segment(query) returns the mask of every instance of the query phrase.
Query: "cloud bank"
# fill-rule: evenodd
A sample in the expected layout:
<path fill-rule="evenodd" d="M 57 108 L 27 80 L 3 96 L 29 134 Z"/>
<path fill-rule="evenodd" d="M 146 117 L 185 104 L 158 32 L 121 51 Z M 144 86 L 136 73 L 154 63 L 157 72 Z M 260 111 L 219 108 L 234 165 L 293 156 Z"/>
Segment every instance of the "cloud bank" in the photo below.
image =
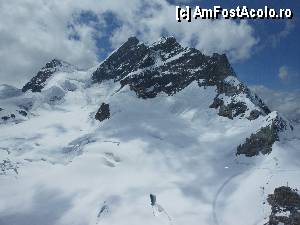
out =
<path fill-rule="evenodd" d="M 294 122 L 296 122 L 300 123 L 300 92 L 295 91 L 293 92 L 275 91 L 264 86 L 260 85 L 258 86 L 252 86 L 251 89 L 260 96 L 262 97 L 262 98 L 269 107 L 273 110 L 279 111 L 279 112 L 290 120 Z"/>
<path fill-rule="evenodd" d="M 190 23 L 177 23 L 175 19 L 175 6 L 165 0 L 161 1 L 157 0 L 152 1 L 138 0 L 123 1 L 117 0 L 88 0 L 84 1 L 74 0 L 67 0 L 63 1 L 57 0 L 50 1 L 40 0 L 26 0 L 22 1 L 13 0 L 0 2 L 0 59 L 2 65 L 0 69 L 0 83 L 7 83 L 20 86 L 34 75 L 36 71 L 48 61 L 54 57 L 63 59 L 82 68 L 87 68 L 95 65 L 108 54 L 107 49 L 111 50 L 116 48 L 130 36 L 136 36 L 144 42 L 153 42 L 161 36 L 173 35 L 184 45 L 193 46 L 208 54 L 215 52 L 227 53 L 232 61 L 248 58 L 253 47 L 257 42 L 253 29 L 247 22 L 218 20 L 214 21 L 206 20 Z"/>

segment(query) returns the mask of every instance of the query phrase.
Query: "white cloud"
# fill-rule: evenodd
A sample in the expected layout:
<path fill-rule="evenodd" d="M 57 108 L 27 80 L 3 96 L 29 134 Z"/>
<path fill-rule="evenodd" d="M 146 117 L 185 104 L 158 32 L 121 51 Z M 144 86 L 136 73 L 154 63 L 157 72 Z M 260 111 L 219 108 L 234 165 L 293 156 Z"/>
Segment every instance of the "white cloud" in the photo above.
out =
<path fill-rule="evenodd" d="M 0 30 L 1 34 L 0 41 L 0 58 L 1 62 L 0 75 L 1 82 L 5 82 L 17 84 L 25 82 L 28 78 L 32 77 L 35 72 L 49 60 L 55 57 L 61 58 L 83 67 L 89 67 L 97 61 L 96 54 L 95 41 L 92 37 L 93 30 L 89 26 L 76 27 L 78 33 L 80 37 L 80 41 L 72 40 L 68 39 L 69 31 L 67 28 L 68 22 L 72 20 L 72 14 L 76 11 L 78 4 L 67 4 L 66 2 L 50 1 L 34 1 L 30 0 L 18 1 L 2 1 L 0 7 Z"/>
<path fill-rule="evenodd" d="M 286 20 L 284 26 L 284 28 L 279 32 L 271 36 L 270 35 L 271 42 L 273 47 L 276 47 L 280 41 L 288 36 L 293 30 L 295 26 L 294 22 L 291 20 Z"/>
<path fill-rule="evenodd" d="M 278 71 L 278 76 L 282 81 L 293 82 L 299 82 L 299 77 L 300 79 L 298 71 L 295 71 L 293 68 L 285 66 L 281 66 Z"/>
<path fill-rule="evenodd" d="M 254 36 L 254 29 L 245 21 L 238 22 L 231 20 L 199 20 L 189 23 L 185 22 L 179 23 L 175 20 L 175 7 L 163 1 L 152 1 L 145 10 L 147 16 L 141 15 L 137 15 L 135 10 L 130 10 L 126 13 L 126 17 L 118 12 L 114 12 L 119 19 L 124 22 L 120 28 L 116 30 L 114 34 L 111 38 L 111 42 L 115 48 L 128 38 L 128 33 L 138 35 L 141 40 L 151 42 L 160 37 L 163 32 L 174 36 L 183 44 L 189 46 L 193 42 L 197 48 L 207 54 L 218 52 L 226 53 L 229 55 L 230 59 L 234 61 L 249 58 L 252 47 L 259 41 Z"/>
<path fill-rule="evenodd" d="M 280 112 L 290 120 L 293 121 L 300 122 L 300 92 L 298 91 L 291 92 L 277 91 L 268 88 L 264 86 L 260 85 L 261 86 L 255 86 L 251 87 L 252 90 L 260 96 L 271 109 L 271 110 L 275 110 Z"/>
<path fill-rule="evenodd" d="M 288 69 L 286 66 L 282 66 L 279 68 L 279 72 L 278 75 L 281 80 L 287 80 L 289 78 L 289 74 Z"/>
<path fill-rule="evenodd" d="M 257 42 L 252 27 L 244 21 L 243 22 L 219 20 L 213 21 L 209 20 L 197 21 L 190 23 L 177 23 L 175 19 L 175 6 L 165 1 L 154 0 L 150 2 L 137 0 L 124 1 L 116 0 L 88 0 L 84 1 L 76 0 L 54 0 L 50 1 L 40 0 L 13 0 L 0 2 L 0 58 L 1 62 L 0 73 L 0 82 L 14 84 L 20 87 L 25 82 L 34 75 L 37 70 L 52 58 L 57 57 L 84 68 L 96 65 L 99 48 L 104 48 L 95 39 L 103 36 L 103 27 L 113 28 L 110 21 L 104 20 L 104 13 L 110 12 L 121 22 L 116 29 L 112 30 L 112 34 L 109 38 L 113 48 L 117 47 L 131 35 L 137 36 L 143 41 L 152 42 L 164 33 L 175 36 L 183 45 L 189 45 L 193 42 L 197 48 L 208 54 L 215 52 L 224 52 L 228 54 L 231 60 L 240 60 L 249 57 L 252 48 Z M 75 23 L 76 17 L 83 11 L 89 11 L 98 16 L 98 24 Z M 74 33 L 80 37 L 79 41 L 68 37 Z M 73 29 L 68 29 L 69 24 L 73 24 Z"/>

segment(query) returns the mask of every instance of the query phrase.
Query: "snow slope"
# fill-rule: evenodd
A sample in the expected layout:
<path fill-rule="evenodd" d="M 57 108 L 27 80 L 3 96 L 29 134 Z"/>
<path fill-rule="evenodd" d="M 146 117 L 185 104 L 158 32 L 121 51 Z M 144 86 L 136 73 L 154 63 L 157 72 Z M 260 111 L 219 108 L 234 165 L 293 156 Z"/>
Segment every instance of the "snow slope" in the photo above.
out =
<path fill-rule="evenodd" d="M 243 117 L 230 118 L 219 116 L 217 110 L 210 107 L 218 91 L 216 86 L 199 86 L 196 80 L 175 95 L 160 93 L 154 98 L 144 99 L 139 97 L 127 86 L 121 87 L 120 83 L 109 80 L 98 83 L 91 83 L 91 77 L 96 68 L 86 71 L 57 71 L 48 80 L 41 92 L 29 92 L 8 95 L 0 100 L 0 106 L 11 111 L 17 110 L 20 104 L 28 101 L 32 103 L 27 116 L 20 119 L 4 121 L 0 126 L 0 225 L 70 225 L 118 224 L 138 225 L 142 224 L 213 225 L 262 225 L 268 221 L 271 210 L 266 201 L 268 194 L 272 193 L 275 187 L 287 185 L 295 188 L 300 187 L 300 165 L 299 160 L 300 128 L 296 126 L 293 132 L 288 130 L 281 134 L 280 140 L 274 143 L 270 154 L 248 157 L 236 155 L 236 148 L 248 137 L 277 116 L 276 112 L 260 116 L 254 120 L 249 120 Z M 102 102 L 109 103 L 110 111 L 110 118 L 100 122 L 93 118 Z M 247 96 L 239 95 L 246 102 L 249 109 L 257 107 Z M 156 196 L 157 204 L 151 206 L 150 193 Z M 227 81 L 237 86 L 235 79 Z"/>

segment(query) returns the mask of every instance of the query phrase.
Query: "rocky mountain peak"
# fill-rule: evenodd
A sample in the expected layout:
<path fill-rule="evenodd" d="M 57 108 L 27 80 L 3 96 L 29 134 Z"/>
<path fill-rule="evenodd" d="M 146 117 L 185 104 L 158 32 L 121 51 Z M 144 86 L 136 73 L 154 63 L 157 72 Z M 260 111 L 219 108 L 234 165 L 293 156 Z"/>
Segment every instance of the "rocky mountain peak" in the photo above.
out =
<path fill-rule="evenodd" d="M 255 120 L 262 116 L 268 115 L 268 120 L 265 125 L 252 134 L 241 144 L 237 148 L 237 155 L 254 156 L 260 154 L 269 154 L 272 150 L 272 146 L 274 142 L 279 140 L 279 133 L 292 128 L 285 120 L 271 112 L 261 99 L 250 91 L 237 77 L 226 55 L 215 53 L 211 56 L 205 55 L 200 51 L 194 48 L 184 47 L 178 43 L 174 37 L 163 37 L 151 44 L 147 44 L 140 41 L 135 37 L 130 37 L 127 41 L 116 50 L 105 60 L 100 65 L 93 73 L 91 78 L 93 83 L 101 83 L 106 80 L 111 80 L 120 85 L 120 90 L 126 86 L 132 91 L 136 92 L 137 97 L 145 99 L 154 98 L 161 94 L 174 95 L 187 87 L 191 84 L 204 88 L 210 87 L 215 89 L 215 94 L 209 107 L 216 110 L 219 116 L 226 117 L 232 120 L 237 117 L 251 120 Z M 69 70 L 73 67 L 69 64 L 57 59 L 53 59 L 44 66 L 23 88 L 23 92 L 29 90 L 33 92 L 40 92 L 45 86 L 49 78 L 56 72 Z M 95 118 L 102 122 L 110 110 L 103 107 L 109 107 L 109 104 L 101 106 Z M 103 112 L 105 112 L 105 116 L 101 117 Z"/>
<path fill-rule="evenodd" d="M 45 85 L 47 80 L 55 73 L 59 71 L 67 72 L 71 72 L 77 69 L 72 65 L 62 60 L 57 59 L 53 59 L 45 64 L 45 65 L 30 81 L 23 86 L 22 91 L 25 92 L 29 90 L 33 92 L 41 92 Z"/>
<path fill-rule="evenodd" d="M 154 98 L 158 93 L 163 92 L 172 95 L 186 87 L 194 81 L 207 85 L 216 85 L 224 80 L 227 76 L 235 76 L 235 74 L 226 56 L 226 55 L 213 54 L 212 56 L 207 56 L 203 54 L 197 49 L 184 47 L 179 44 L 174 37 L 164 37 L 150 45 L 141 42 L 135 37 L 131 37 L 118 49 L 104 61 L 92 75 L 92 79 L 94 83 L 100 83 L 105 80 L 112 80 L 120 82 L 122 86 L 129 85 L 131 90 L 135 91 L 138 97 L 147 98 Z"/>
<path fill-rule="evenodd" d="M 172 48 L 180 47 L 180 45 L 177 41 L 176 38 L 171 36 L 172 37 L 161 37 L 158 41 L 154 42 L 151 46 L 152 48 L 157 49 L 168 51 L 172 50 Z"/>
<path fill-rule="evenodd" d="M 210 107 L 217 110 L 219 116 L 226 117 L 233 120 L 236 117 L 242 118 L 243 117 L 249 120 L 255 120 L 262 116 L 269 115 L 265 126 L 258 130 L 246 139 L 244 143 L 238 146 L 237 151 L 237 155 L 254 156 L 260 154 L 269 154 L 272 150 L 272 146 L 274 142 L 279 140 L 279 133 L 285 130 L 290 130 L 291 126 L 279 116 L 272 114 L 270 110 L 258 96 L 252 93 L 246 85 L 239 81 L 225 54 L 221 54 L 215 53 L 211 56 L 205 55 L 200 51 L 194 48 L 183 47 L 178 43 L 174 37 L 163 37 L 152 44 L 146 44 L 141 42 L 135 37 L 131 37 L 118 49 L 104 61 L 92 75 L 92 79 L 94 83 L 100 83 L 105 80 L 112 80 L 120 83 L 121 89 L 127 85 L 140 98 L 154 98 L 161 93 L 169 95 L 174 95 L 194 82 L 200 87 L 212 87 L 216 88 L 216 95 Z"/>
<path fill-rule="evenodd" d="M 148 45 L 139 41 L 136 37 L 130 37 L 126 42 L 103 62 L 92 75 L 92 79 L 94 83 L 100 83 L 105 80 L 112 80 L 120 83 L 122 88 L 127 85 L 141 98 L 154 98 L 160 93 L 165 93 L 169 95 L 173 95 L 188 86 L 193 82 L 197 82 L 199 86 L 213 86 L 217 87 L 217 94 L 215 100 L 210 107 L 219 109 L 219 115 L 231 118 L 244 114 L 248 109 L 245 103 L 238 101 L 232 101 L 230 104 L 224 105 L 223 95 L 233 97 L 243 93 L 245 95 L 250 98 L 254 105 L 258 106 L 259 110 L 250 111 L 249 119 L 256 119 L 259 115 L 271 113 L 268 107 L 243 84 L 238 79 L 225 54 L 219 54 L 215 53 L 211 56 L 204 55 L 202 52 L 194 48 L 183 47 L 178 43 L 174 37 L 163 37 L 152 44 Z"/>
<path fill-rule="evenodd" d="M 54 68 L 62 66 L 64 62 L 58 59 L 54 59 L 50 61 L 46 63 L 46 65 L 42 68 L 45 69 Z"/>
<path fill-rule="evenodd" d="M 288 225 L 295 225 L 300 224 L 300 196 L 297 189 L 293 189 L 287 186 L 280 186 L 282 187 L 275 188 L 274 193 L 268 195 L 267 201 L 271 207 L 271 214 L 269 217 L 269 222 L 265 224 L 267 225 L 283 224 Z"/>
<path fill-rule="evenodd" d="M 133 36 L 131 37 L 129 37 L 127 41 L 123 44 L 124 46 L 127 45 L 136 45 L 140 42 L 137 37 Z"/>

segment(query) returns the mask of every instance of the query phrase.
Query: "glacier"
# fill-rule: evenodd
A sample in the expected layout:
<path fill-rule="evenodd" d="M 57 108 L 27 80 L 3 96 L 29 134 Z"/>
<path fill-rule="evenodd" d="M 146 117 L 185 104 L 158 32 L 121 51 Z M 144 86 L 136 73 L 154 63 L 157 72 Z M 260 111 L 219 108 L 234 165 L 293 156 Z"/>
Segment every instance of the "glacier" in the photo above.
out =
<path fill-rule="evenodd" d="M 214 66 L 214 58 L 207 58 L 196 71 L 189 68 L 193 78 L 175 91 L 169 89 L 175 86 L 174 73 L 168 66 L 184 64 L 198 54 L 197 50 L 179 47 L 170 49 L 169 42 L 175 40 L 164 38 L 144 48 L 141 42 L 136 43 L 136 48 L 146 52 L 144 56 L 136 59 L 144 68 L 133 67 L 137 64 L 125 56 L 132 64 L 129 71 L 123 70 L 116 78 L 108 66 L 121 53 L 119 48 L 97 67 L 84 71 L 66 63 L 49 63 L 40 72 L 49 67 L 53 67 L 39 85 L 39 89 L 30 89 L 33 82 L 23 90 L 5 85 L 0 86 L 0 117 L 7 117 L 0 122 L 0 225 L 7 225 L 70 225 L 115 224 L 130 225 L 151 224 L 228 225 L 260 225 L 267 224 L 273 208 L 267 201 L 268 197 L 277 187 L 284 186 L 295 188 L 300 187 L 300 165 L 299 161 L 300 127 L 296 122 L 292 124 L 277 112 L 267 112 L 261 100 L 256 96 L 232 73 L 221 78 L 236 93 L 220 92 L 219 86 L 207 81 L 212 77 L 193 77 L 197 72 L 202 73 L 210 61 Z M 237 147 L 262 128 L 270 126 L 276 122 L 280 123 L 278 138 L 271 143 L 271 150 L 264 153 L 258 151 L 250 157 L 244 154 L 237 154 Z M 242 113 L 234 113 L 237 109 L 233 107 L 230 118 L 219 111 L 223 105 L 211 106 L 217 97 L 224 106 L 239 102 L 246 106 Z M 160 80 L 153 86 L 145 86 L 144 90 L 136 89 L 144 80 L 153 71 L 160 77 L 169 76 L 166 80 Z M 110 117 L 100 121 L 94 118 L 102 102 L 109 105 Z M 159 203 L 154 209 L 148 196 L 154 193 Z M 100 81 L 94 79 L 102 76 L 96 73 L 105 69 L 108 76 Z M 248 119 L 253 110 L 260 112 L 252 119 Z M 124 62 L 120 67 L 127 68 Z M 147 60 L 147 65 L 142 64 Z"/>

